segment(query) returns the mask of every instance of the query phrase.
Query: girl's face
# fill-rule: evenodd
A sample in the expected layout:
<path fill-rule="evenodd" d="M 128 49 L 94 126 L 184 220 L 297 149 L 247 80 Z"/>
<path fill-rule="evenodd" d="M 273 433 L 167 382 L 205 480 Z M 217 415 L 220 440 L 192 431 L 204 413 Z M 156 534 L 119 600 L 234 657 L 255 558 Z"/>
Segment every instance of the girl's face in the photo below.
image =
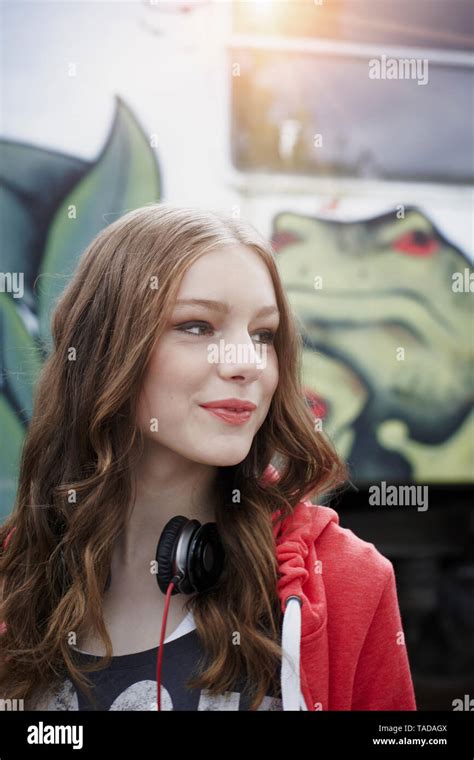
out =
<path fill-rule="evenodd" d="M 217 466 L 230 466 L 241 462 L 249 452 L 253 439 L 266 417 L 279 378 L 277 354 L 273 342 L 273 335 L 278 328 L 279 316 L 273 284 L 266 265 L 254 251 L 242 245 L 227 246 L 223 250 L 204 254 L 185 273 L 166 329 L 154 348 L 146 372 L 139 404 L 138 423 L 148 439 L 192 461 Z M 248 401 L 255 405 L 254 409 L 235 424 L 206 409 L 201 405 L 229 399 Z M 190 299 L 196 299 L 218 302 L 213 304 L 181 303 Z"/>

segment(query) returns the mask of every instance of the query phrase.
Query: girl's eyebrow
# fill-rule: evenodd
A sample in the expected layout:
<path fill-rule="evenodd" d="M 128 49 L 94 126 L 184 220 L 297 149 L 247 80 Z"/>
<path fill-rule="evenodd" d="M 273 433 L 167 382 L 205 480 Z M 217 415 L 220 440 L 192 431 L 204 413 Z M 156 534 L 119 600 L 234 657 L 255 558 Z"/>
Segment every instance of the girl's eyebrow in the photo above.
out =
<path fill-rule="evenodd" d="M 192 299 L 181 299 L 176 301 L 176 306 L 193 305 L 198 305 L 212 310 L 221 312 L 227 314 L 230 309 L 229 305 L 226 303 L 214 300 L 194 298 Z M 280 315 L 279 309 L 273 305 L 261 307 L 256 315 L 257 318 L 267 316 L 274 314 Z"/>

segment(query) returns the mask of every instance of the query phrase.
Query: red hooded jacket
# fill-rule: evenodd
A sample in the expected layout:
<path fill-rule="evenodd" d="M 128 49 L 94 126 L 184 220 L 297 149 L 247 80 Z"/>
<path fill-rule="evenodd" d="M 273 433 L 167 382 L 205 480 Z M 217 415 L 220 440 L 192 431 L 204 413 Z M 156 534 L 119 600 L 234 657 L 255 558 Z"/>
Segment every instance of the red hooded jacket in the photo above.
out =
<path fill-rule="evenodd" d="M 340 527 L 338 514 L 332 509 L 304 499 L 295 506 L 293 514 L 274 527 L 279 576 L 277 587 L 283 613 L 281 678 L 283 710 L 417 710 L 398 602 L 393 565 L 373 545 L 359 538 L 351 530 Z M 278 472 L 271 464 L 264 473 L 262 483 L 279 478 Z M 6 547 L 13 530 L 3 543 Z M 0 634 L 5 625 L 0 622 Z"/>
<path fill-rule="evenodd" d="M 304 499 L 296 505 L 291 516 L 274 527 L 279 573 L 277 588 L 284 614 L 282 648 L 289 656 L 283 658 L 282 671 L 283 709 L 332 710 L 417 710 L 400 614 L 393 565 L 373 545 L 359 538 L 350 530 L 339 526 L 339 515 L 332 509 Z M 262 480 L 279 479 L 279 473 L 270 464 Z M 298 597 L 288 603 L 289 597 Z"/>

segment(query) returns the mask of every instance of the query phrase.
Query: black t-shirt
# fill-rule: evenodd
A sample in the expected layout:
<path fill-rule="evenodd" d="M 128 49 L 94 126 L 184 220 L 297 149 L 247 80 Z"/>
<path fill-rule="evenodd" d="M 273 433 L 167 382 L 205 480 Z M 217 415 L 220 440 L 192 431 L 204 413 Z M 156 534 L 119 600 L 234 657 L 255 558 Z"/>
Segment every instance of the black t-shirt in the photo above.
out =
<path fill-rule="evenodd" d="M 112 657 L 111 664 L 103 670 L 85 674 L 93 684 L 93 693 L 97 700 L 97 709 L 69 679 L 65 679 L 58 689 L 42 698 L 34 708 L 38 710 L 102 710 L 151 711 L 157 709 L 157 693 L 156 672 L 158 647 L 141 652 Z M 243 692 L 245 683 L 241 680 L 234 691 L 213 698 L 206 690 L 186 688 L 185 683 L 192 675 L 202 651 L 191 611 L 180 625 L 164 642 L 161 677 L 161 710 L 193 711 L 198 710 L 216 711 L 225 710 L 249 710 L 250 698 Z M 282 710 L 282 699 L 269 693 L 262 701 L 257 710 Z M 100 660 L 102 658 L 75 650 L 76 664 Z"/>

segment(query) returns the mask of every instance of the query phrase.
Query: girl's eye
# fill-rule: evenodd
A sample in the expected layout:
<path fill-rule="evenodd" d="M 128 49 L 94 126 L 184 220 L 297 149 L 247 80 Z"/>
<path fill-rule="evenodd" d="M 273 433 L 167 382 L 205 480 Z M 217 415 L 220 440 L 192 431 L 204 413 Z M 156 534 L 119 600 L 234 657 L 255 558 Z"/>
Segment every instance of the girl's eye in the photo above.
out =
<path fill-rule="evenodd" d="M 269 344 L 274 342 L 275 337 L 275 333 L 269 330 L 263 330 L 261 331 L 257 331 L 262 335 L 264 336 L 262 340 L 258 342 L 268 343 Z"/>
<path fill-rule="evenodd" d="M 207 330 L 207 332 L 213 332 L 213 328 L 209 323 L 201 322 L 193 322 L 191 323 L 186 323 L 177 327 L 177 330 L 199 337 L 203 335 L 203 333 L 190 332 L 192 330 Z M 273 343 L 275 337 L 275 333 L 269 330 L 262 330 L 257 332 L 257 334 L 261 334 L 264 338 L 257 342 L 269 343 Z"/>
<path fill-rule="evenodd" d="M 198 322 L 191 323 L 187 323 L 176 328 L 180 331 L 199 336 L 199 335 L 195 333 L 191 333 L 190 330 L 198 329 L 199 330 L 206 329 L 212 331 L 212 327 L 208 323 Z"/>

